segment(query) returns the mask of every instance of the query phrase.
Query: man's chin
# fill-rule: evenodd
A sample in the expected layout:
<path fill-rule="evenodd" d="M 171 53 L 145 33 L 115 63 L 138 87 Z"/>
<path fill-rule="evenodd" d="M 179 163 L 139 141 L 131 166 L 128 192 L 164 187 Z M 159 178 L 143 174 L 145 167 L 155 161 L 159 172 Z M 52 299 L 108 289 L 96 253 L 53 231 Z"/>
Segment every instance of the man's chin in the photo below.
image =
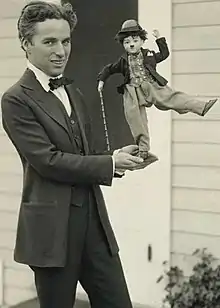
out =
<path fill-rule="evenodd" d="M 48 74 L 52 77 L 56 77 L 62 74 L 63 74 L 65 67 L 61 68 L 54 68 L 50 70 L 50 74 Z"/>

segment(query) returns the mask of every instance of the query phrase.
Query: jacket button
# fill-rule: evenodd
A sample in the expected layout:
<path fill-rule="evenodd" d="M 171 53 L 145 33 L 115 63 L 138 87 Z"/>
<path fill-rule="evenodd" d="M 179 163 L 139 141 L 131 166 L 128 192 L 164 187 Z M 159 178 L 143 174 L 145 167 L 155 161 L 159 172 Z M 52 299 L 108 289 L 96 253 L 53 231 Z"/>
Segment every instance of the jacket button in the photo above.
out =
<path fill-rule="evenodd" d="M 76 122 L 73 120 L 70 121 L 72 125 L 73 124 Z"/>

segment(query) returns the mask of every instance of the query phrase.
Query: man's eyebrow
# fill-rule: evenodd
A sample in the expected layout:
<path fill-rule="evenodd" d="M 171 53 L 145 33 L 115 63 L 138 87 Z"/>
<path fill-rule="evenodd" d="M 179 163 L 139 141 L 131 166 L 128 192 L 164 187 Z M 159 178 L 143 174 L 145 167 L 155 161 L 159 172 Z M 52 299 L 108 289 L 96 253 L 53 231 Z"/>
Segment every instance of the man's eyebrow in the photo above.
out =
<path fill-rule="evenodd" d="M 54 37 L 46 37 L 42 39 L 44 40 L 42 41 L 48 41 L 46 40 L 51 41 L 55 41 L 58 39 Z"/>
<path fill-rule="evenodd" d="M 64 37 L 63 41 L 70 40 L 71 40 L 71 37 L 69 36 L 65 38 Z"/>
<path fill-rule="evenodd" d="M 55 37 L 46 37 L 42 39 L 44 40 L 43 41 L 49 40 L 50 41 L 55 41 L 59 39 Z M 63 40 L 62 38 L 62 41 L 69 40 L 72 38 L 69 36 L 67 38 L 66 36 Z"/>

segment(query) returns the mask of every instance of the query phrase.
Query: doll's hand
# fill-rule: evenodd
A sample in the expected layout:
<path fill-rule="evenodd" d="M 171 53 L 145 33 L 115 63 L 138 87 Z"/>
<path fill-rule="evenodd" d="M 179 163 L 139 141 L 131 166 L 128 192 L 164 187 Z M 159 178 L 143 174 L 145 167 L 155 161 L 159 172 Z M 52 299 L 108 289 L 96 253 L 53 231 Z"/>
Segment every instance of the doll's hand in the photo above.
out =
<path fill-rule="evenodd" d="M 152 33 L 152 34 L 157 40 L 160 36 L 160 34 L 159 30 L 155 29 L 154 29 Z"/>
<path fill-rule="evenodd" d="M 102 92 L 104 87 L 104 82 L 103 81 L 99 81 L 98 86 L 98 92 Z"/>

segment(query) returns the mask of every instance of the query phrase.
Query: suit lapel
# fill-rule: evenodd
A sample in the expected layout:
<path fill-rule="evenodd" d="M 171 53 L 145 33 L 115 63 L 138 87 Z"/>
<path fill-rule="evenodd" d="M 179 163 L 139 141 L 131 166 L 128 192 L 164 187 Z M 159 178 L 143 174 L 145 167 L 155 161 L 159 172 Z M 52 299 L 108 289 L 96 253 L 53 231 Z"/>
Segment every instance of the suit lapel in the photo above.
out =
<path fill-rule="evenodd" d="M 37 103 L 40 108 L 44 110 L 44 112 L 65 130 L 69 136 L 72 142 L 72 137 L 66 121 L 65 116 L 66 111 L 64 107 L 58 98 L 51 92 L 46 92 L 42 87 L 38 81 L 36 79 L 34 74 L 31 70 L 27 69 L 23 76 L 21 80 L 21 86 L 25 88 L 25 90 L 29 97 Z"/>
<path fill-rule="evenodd" d="M 75 145 L 71 130 L 68 126 L 66 119 L 66 116 L 68 116 L 64 107 L 57 97 L 51 92 L 46 92 L 42 87 L 35 77 L 34 73 L 31 70 L 27 69 L 22 77 L 20 81 L 21 86 L 25 88 L 27 94 L 29 95 L 30 99 L 34 100 L 44 111 L 46 113 L 67 132 L 71 142 Z M 66 90 L 70 100 L 71 105 L 75 112 L 78 122 L 82 138 L 85 154 L 89 154 L 89 148 L 83 125 L 80 114 L 79 110 L 81 110 L 80 105 L 80 99 L 72 85 L 66 86 Z"/>
<path fill-rule="evenodd" d="M 80 130 L 83 144 L 84 148 L 85 154 L 89 154 L 89 148 L 87 140 L 85 133 L 85 131 L 82 120 L 80 114 L 79 110 L 81 110 L 80 106 L 78 105 L 81 103 L 79 97 L 76 92 L 73 86 L 72 85 L 68 85 L 64 88 L 66 88 L 67 94 L 68 94 L 71 105 L 75 112 Z"/>

